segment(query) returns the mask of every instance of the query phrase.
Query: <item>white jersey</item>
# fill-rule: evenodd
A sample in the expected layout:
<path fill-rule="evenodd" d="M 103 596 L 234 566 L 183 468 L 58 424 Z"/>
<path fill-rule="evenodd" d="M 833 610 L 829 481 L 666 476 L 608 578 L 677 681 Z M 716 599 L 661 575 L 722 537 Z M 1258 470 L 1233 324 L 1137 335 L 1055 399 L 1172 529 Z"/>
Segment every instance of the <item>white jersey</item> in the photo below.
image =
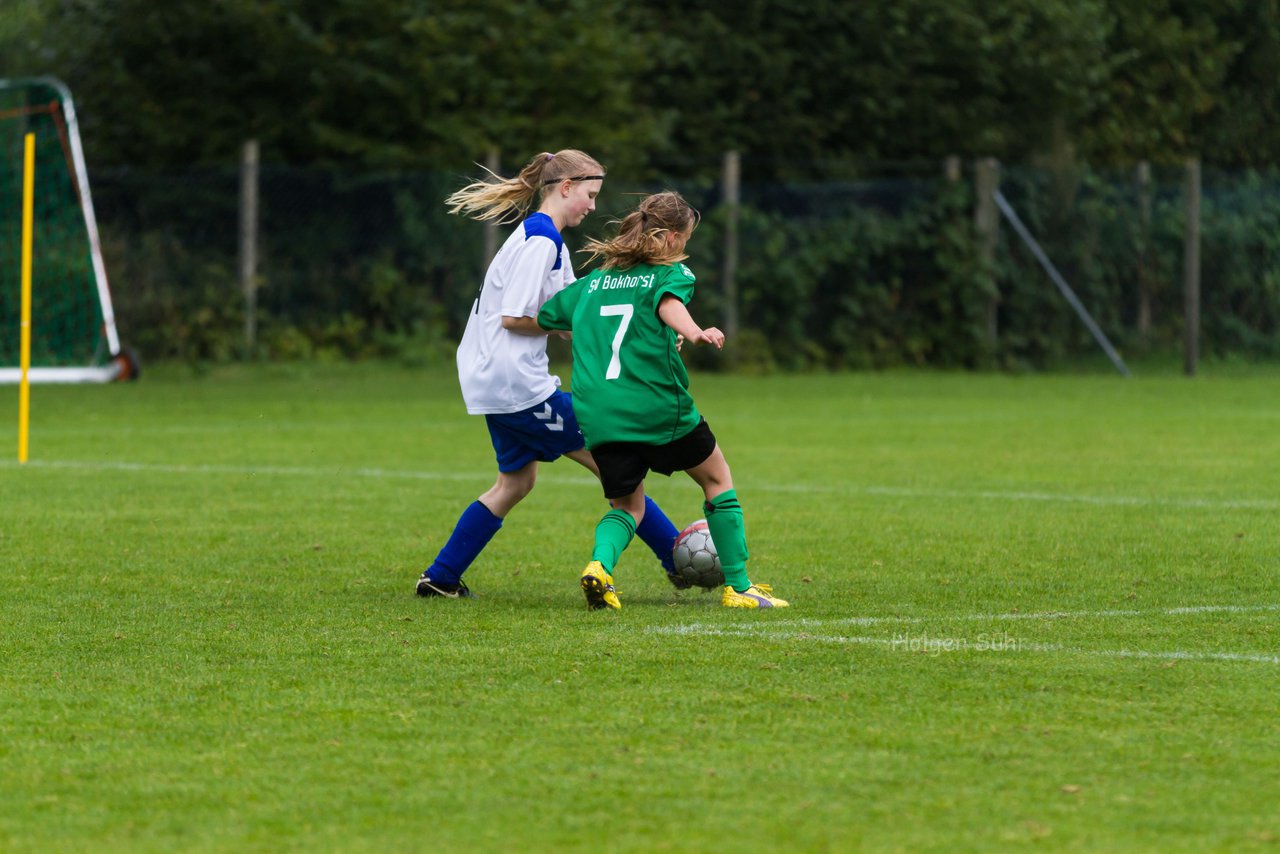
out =
<path fill-rule="evenodd" d="M 469 414 L 509 414 L 543 403 L 560 385 L 559 377 L 549 374 L 545 335 L 527 336 L 502 328 L 502 316 L 535 318 L 544 302 L 575 280 L 567 247 L 549 216 L 539 212 L 527 217 L 506 240 L 488 268 L 481 291 L 474 304 L 457 352 L 458 375 L 464 400 Z"/>

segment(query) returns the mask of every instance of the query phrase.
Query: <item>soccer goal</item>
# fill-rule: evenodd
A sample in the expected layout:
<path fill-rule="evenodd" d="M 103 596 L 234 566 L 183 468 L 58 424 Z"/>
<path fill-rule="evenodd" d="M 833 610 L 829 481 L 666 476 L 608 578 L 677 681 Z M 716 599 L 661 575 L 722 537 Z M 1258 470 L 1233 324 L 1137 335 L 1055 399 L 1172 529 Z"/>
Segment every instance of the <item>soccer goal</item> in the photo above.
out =
<path fill-rule="evenodd" d="M 0 384 L 20 381 L 21 269 L 25 141 L 28 134 L 35 134 L 32 242 L 32 312 L 29 380 L 34 383 L 104 382 L 136 376 L 136 360 L 120 347 L 72 97 L 66 86 L 54 77 L 0 80 Z"/>

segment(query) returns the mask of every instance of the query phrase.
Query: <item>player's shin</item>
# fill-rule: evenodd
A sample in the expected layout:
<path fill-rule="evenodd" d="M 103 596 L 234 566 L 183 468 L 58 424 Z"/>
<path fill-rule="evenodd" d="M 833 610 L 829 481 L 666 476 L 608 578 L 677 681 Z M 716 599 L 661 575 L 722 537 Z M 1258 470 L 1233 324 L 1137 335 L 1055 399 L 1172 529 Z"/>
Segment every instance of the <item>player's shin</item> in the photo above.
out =
<path fill-rule="evenodd" d="M 602 517 L 595 530 L 595 542 L 591 560 L 599 561 L 607 572 L 612 574 L 622 553 L 636 534 L 637 526 L 633 517 L 624 510 L 612 509 Z"/>
<path fill-rule="evenodd" d="M 734 490 L 729 490 L 704 503 L 704 508 L 709 532 L 718 552 L 726 583 L 738 591 L 746 590 L 750 585 L 745 565 L 749 558 L 743 512 Z"/>
<path fill-rule="evenodd" d="M 463 574 L 501 527 L 504 521 L 495 515 L 478 499 L 465 509 L 448 540 L 433 562 L 427 573 L 432 580 L 449 584 L 457 583 Z"/>
<path fill-rule="evenodd" d="M 649 497 L 645 495 L 645 508 L 643 517 L 636 529 L 636 534 L 653 552 L 669 575 L 674 572 L 673 550 L 674 542 L 678 532 L 675 526 L 656 503 Z"/>

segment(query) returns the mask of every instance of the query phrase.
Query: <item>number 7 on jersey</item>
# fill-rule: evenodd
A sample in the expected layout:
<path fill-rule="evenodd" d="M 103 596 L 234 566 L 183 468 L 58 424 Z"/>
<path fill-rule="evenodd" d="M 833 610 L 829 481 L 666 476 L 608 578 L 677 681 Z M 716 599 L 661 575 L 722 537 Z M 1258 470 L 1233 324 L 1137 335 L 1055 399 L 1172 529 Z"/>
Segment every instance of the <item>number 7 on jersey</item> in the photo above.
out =
<path fill-rule="evenodd" d="M 620 350 L 626 331 L 634 314 L 634 306 L 628 304 L 600 306 L 600 314 L 604 317 L 620 317 L 621 321 L 612 342 L 612 355 L 605 374 L 605 380 L 617 379 L 621 374 Z"/>

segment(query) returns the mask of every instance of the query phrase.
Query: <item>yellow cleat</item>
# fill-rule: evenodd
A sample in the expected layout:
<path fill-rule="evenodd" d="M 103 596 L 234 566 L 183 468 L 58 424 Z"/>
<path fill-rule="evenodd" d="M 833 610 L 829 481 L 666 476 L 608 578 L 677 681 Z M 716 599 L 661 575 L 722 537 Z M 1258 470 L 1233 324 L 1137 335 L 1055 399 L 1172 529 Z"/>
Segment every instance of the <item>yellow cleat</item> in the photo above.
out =
<path fill-rule="evenodd" d="M 599 561 L 591 561 L 582 572 L 580 583 L 590 609 L 594 610 L 606 608 L 620 610 L 622 606 L 616 593 L 611 575 L 606 572 Z"/>
<path fill-rule="evenodd" d="M 759 608 L 789 607 L 789 602 L 773 596 L 771 587 L 766 584 L 754 584 L 743 592 L 736 592 L 732 586 L 725 586 L 721 604 L 725 607 L 758 609 Z"/>

